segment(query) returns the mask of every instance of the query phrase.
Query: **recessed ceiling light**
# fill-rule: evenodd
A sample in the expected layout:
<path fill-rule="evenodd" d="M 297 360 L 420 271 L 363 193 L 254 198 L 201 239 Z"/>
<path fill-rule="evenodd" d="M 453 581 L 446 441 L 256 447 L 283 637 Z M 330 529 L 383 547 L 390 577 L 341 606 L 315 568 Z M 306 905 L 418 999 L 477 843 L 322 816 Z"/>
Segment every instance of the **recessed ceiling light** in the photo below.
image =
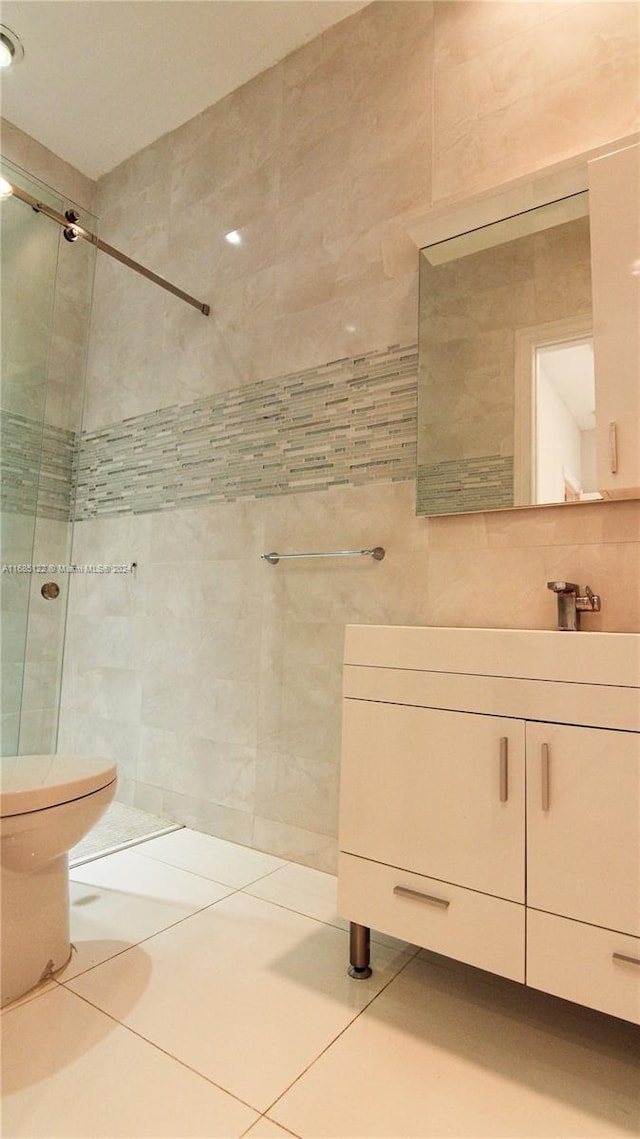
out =
<path fill-rule="evenodd" d="M 20 62 L 24 56 L 24 50 L 17 34 L 4 24 L 0 24 L 0 68 L 7 68 Z"/>
<path fill-rule="evenodd" d="M 225 240 L 231 244 L 238 245 L 242 243 L 242 236 L 238 231 L 234 230 L 229 232 L 225 235 Z"/>

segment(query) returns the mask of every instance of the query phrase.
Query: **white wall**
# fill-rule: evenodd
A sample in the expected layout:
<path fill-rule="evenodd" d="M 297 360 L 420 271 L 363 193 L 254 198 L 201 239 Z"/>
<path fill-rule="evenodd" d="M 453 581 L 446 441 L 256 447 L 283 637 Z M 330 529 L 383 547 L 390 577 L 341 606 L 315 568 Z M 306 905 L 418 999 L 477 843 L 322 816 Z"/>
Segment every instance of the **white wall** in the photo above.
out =
<path fill-rule="evenodd" d="M 536 392 L 536 437 L 539 442 L 536 449 L 536 490 L 535 501 L 539 503 L 557 503 L 565 500 L 565 476 L 576 491 L 582 489 L 581 472 L 581 433 L 579 427 L 554 385 L 545 374 L 544 367 L 538 365 Z"/>

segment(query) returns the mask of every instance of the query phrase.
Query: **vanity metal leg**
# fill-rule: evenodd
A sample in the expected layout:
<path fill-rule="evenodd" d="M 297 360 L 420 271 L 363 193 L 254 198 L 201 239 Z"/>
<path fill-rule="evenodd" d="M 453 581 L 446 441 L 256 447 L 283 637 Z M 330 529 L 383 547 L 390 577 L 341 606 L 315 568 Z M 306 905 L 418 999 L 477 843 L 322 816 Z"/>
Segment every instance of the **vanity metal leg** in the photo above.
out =
<path fill-rule="evenodd" d="M 365 979 L 372 975 L 372 971 L 370 967 L 370 928 L 351 921 L 350 926 L 350 964 L 348 970 L 349 975 L 355 979 Z"/>

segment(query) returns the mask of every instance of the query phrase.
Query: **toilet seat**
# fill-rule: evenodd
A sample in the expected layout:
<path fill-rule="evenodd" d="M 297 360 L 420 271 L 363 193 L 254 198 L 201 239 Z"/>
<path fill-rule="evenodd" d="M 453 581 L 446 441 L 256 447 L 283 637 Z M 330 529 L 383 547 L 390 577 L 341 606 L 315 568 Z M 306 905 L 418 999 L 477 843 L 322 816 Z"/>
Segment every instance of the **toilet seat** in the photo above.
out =
<path fill-rule="evenodd" d="M 81 798 L 100 790 L 115 781 L 118 770 L 113 762 L 102 757 L 89 757 L 45 754 L 0 757 L 0 818 L 24 814 L 55 806 Z"/>

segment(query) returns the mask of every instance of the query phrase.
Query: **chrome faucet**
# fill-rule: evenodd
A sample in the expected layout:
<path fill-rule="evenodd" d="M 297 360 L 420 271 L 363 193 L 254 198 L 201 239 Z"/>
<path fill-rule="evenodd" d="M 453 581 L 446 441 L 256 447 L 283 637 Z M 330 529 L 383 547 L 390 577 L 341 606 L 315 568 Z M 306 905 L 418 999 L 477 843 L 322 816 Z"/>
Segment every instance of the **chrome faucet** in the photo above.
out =
<path fill-rule="evenodd" d="M 547 588 L 553 591 L 557 596 L 558 623 L 556 627 L 560 630 L 574 631 L 579 630 L 580 612 L 599 612 L 601 608 L 601 597 L 593 593 L 589 586 L 585 586 L 585 593 L 581 596 L 579 585 L 570 582 L 560 581 L 552 581 L 547 583 Z"/>

